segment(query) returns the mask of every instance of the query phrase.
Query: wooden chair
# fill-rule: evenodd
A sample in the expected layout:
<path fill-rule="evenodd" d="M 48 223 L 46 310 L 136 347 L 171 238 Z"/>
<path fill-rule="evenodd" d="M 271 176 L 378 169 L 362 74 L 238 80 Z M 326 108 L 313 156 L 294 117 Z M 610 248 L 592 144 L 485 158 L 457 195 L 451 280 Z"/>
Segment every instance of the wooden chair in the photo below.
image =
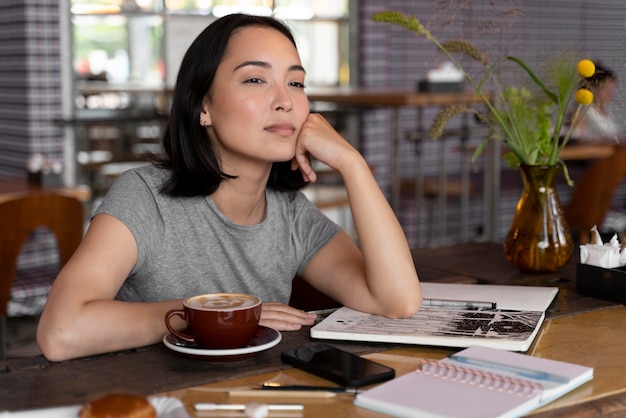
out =
<path fill-rule="evenodd" d="M 590 230 L 594 225 L 600 228 L 607 213 L 611 208 L 615 191 L 626 176 L 626 146 L 616 146 L 614 153 L 607 157 L 596 160 L 592 163 L 580 179 L 576 180 L 571 198 L 564 209 L 566 220 L 573 232 L 579 234 L 580 243 L 585 245 L 589 240 Z"/>
<path fill-rule="evenodd" d="M 21 285 L 16 279 L 17 263 L 22 247 L 32 233 L 39 228 L 45 228 L 53 233 L 56 239 L 59 252 L 60 267 L 67 262 L 82 240 L 84 225 L 84 211 L 82 203 L 78 198 L 58 192 L 50 192 L 43 191 L 35 193 L 18 195 L 0 202 L 0 359 L 4 359 L 6 355 L 6 319 L 8 312 L 8 303 L 11 297 L 11 290 Z M 47 283 L 28 283 L 29 286 L 39 285 L 44 286 L 51 286 L 50 278 L 41 279 Z"/>
<path fill-rule="evenodd" d="M 338 302 L 319 291 L 305 281 L 300 276 L 296 276 L 292 283 L 292 293 L 290 298 L 289 305 L 299 309 L 307 311 L 331 309 L 332 308 L 337 308 L 341 306 Z"/>

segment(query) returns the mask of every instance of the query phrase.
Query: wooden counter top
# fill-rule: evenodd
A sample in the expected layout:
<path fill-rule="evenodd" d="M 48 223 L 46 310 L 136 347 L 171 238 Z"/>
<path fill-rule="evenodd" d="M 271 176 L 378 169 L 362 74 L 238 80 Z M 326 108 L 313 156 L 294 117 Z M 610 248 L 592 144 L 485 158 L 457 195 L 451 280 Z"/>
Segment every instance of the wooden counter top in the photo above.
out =
<path fill-rule="evenodd" d="M 339 105 L 373 107 L 380 106 L 410 106 L 415 107 L 475 103 L 481 102 L 481 100 L 474 92 L 451 92 L 441 93 L 421 92 L 404 89 L 345 87 L 316 87 L 305 90 L 310 102 L 330 102 Z"/>

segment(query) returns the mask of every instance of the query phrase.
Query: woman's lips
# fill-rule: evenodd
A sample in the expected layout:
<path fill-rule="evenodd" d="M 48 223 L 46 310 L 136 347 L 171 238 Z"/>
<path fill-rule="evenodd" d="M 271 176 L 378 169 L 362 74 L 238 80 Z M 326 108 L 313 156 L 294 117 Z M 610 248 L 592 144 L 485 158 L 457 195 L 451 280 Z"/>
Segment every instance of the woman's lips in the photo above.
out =
<path fill-rule="evenodd" d="M 266 127 L 265 130 L 272 133 L 282 136 L 291 136 L 295 132 L 295 128 L 293 125 L 286 123 L 277 123 L 279 124 L 274 124 Z"/>

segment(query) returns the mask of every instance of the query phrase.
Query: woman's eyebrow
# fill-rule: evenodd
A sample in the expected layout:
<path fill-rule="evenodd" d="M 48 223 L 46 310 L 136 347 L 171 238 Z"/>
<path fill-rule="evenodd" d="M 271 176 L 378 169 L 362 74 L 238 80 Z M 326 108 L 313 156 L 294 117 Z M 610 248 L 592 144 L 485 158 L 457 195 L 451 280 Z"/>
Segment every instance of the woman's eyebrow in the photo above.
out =
<path fill-rule="evenodd" d="M 306 74 L 306 71 L 302 65 L 293 65 L 289 67 L 289 71 L 300 71 Z"/>
<path fill-rule="evenodd" d="M 238 65 L 234 68 L 233 72 L 236 71 L 241 68 L 248 66 L 255 66 L 268 69 L 272 67 L 270 63 L 263 61 L 245 61 Z M 288 70 L 291 71 L 298 71 L 302 72 L 306 74 L 306 71 L 302 65 L 291 65 Z"/>

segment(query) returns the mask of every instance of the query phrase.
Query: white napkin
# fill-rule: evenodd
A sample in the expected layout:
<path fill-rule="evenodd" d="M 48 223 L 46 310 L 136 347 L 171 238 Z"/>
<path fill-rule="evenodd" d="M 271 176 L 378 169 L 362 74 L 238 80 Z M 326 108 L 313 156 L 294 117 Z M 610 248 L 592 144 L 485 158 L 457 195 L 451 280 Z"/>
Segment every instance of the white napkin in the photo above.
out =
<path fill-rule="evenodd" d="M 614 268 L 626 265 L 626 251 L 620 249 L 620 244 L 616 234 L 612 237 L 609 243 L 604 244 L 595 225 L 591 230 L 592 236 L 591 243 L 580 246 L 580 262 L 583 264 L 591 265 L 603 268 Z"/>
<path fill-rule="evenodd" d="M 158 414 L 158 418 L 190 418 L 183 404 L 180 399 L 173 397 L 149 397 L 148 400 L 153 406 L 156 410 Z"/>
<path fill-rule="evenodd" d="M 459 82 L 463 81 L 464 77 L 463 73 L 451 62 L 447 61 L 442 64 L 442 65 L 435 69 L 429 71 L 427 75 L 427 80 L 432 83 L 443 82 Z"/>

